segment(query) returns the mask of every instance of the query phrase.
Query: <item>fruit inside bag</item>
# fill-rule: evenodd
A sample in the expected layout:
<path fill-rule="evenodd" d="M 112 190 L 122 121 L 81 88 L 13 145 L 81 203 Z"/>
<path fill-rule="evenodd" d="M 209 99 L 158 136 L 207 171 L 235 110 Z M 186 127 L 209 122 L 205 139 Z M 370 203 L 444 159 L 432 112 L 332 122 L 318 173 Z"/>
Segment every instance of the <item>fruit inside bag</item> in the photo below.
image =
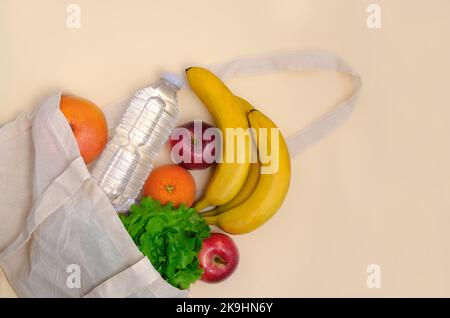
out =
<path fill-rule="evenodd" d="M 70 128 L 59 110 L 59 94 L 43 104 L 35 115 L 19 117 L 16 121 L 0 127 L 0 152 L 7 155 L 0 157 L 0 170 L 3 180 L 0 190 L 4 194 L 0 199 L 0 209 L 0 218 L 10 221 L 0 223 L 0 265 L 4 270 L 6 276 L 21 297 L 187 297 L 187 291 L 178 290 L 166 282 L 137 248 L 120 221 L 110 203 L 92 179 L 76 148 Z M 290 155 L 295 156 L 333 131 L 348 118 L 354 107 L 361 85 L 361 78 L 346 63 L 332 53 L 319 51 L 269 55 L 237 59 L 221 65 L 206 67 L 224 80 L 235 76 L 264 74 L 288 70 L 320 70 L 344 72 L 352 76 L 354 83 L 354 92 L 348 99 L 333 108 L 310 125 L 287 139 Z M 128 104 L 129 99 L 104 108 L 109 127 L 115 127 Z M 74 278 L 77 272 L 83 273 L 80 285 Z M 30 188 L 30 180 L 34 180 L 34 187 Z M 199 184 L 200 192 L 205 185 Z M 21 173 L 16 173 L 19 165 Z"/>

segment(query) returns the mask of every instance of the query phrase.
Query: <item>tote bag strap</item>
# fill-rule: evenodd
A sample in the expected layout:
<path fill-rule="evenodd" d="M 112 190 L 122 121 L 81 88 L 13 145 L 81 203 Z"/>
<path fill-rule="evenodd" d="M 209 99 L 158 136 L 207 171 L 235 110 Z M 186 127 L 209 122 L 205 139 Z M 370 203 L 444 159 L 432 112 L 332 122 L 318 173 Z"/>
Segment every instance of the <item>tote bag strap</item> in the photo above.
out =
<path fill-rule="evenodd" d="M 352 94 L 343 101 L 336 105 L 309 125 L 287 138 L 288 145 L 291 156 L 296 156 L 334 131 L 346 121 L 356 105 L 356 101 L 360 93 L 362 85 L 362 81 L 360 75 L 342 59 L 334 53 L 326 51 L 302 51 L 304 52 L 283 53 L 237 58 L 221 64 L 208 66 L 208 68 L 223 80 L 225 81 L 234 77 L 252 75 L 268 74 L 285 71 L 334 71 L 350 75 L 352 79 L 353 89 Z"/>

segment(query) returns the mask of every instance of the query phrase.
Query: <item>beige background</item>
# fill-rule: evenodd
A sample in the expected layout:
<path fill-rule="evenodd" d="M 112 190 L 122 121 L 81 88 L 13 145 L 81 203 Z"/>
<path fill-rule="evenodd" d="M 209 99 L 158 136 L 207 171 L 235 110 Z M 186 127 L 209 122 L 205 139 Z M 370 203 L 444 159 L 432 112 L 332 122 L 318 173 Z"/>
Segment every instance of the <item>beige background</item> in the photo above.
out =
<path fill-rule="evenodd" d="M 228 281 L 215 285 L 196 283 L 190 295 L 211 297 L 306 296 L 450 296 L 450 109 L 449 58 L 450 4 L 448 0 L 416 1 L 406 0 L 376 1 L 382 7 L 382 29 L 376 30 L 366 28 L 368 0 L 213 1 L 121 0 L 48 0 L 42 1 L 0 0 L 0 123 L 11 120 L 21 111 L 29 110 L 50 93 L 62 88 L 86 97 L 103 106 L 114 102 L 152 81 L 164 70 L 181 71 L 185 66 L 219 62 L 242 55 L 309 49 L 326 49 L 338 53 L 362 74 L 364 85 L 358 106 L 348 122 L 334 134 L 293 161 L 293 177 L 289 195 L 282 209 L 266 226 L 248 235 L 235 237 L 241 253 L 241 263 L 236 273 Z M 234 91 L 260 107 L 278 123 L 288 136 L 349 94 L 351 88 L 347 78 L 334 74 L 291 73 L 238 79 L 228 82 Z M 184 90 L 180 97 L 183 119 L 209 118 L 190 91 Z M 70 30 L 65 26 L 66 7 L 72 1 L 81 5 L 82 23 L 80 30 Z M 366 267 L 372 263 L 381 265 L 382 285 L 380 289 L 368 289 Z M 2 296 L 12 295 L 4 279 L 0 279 L 0 292 Z"/>

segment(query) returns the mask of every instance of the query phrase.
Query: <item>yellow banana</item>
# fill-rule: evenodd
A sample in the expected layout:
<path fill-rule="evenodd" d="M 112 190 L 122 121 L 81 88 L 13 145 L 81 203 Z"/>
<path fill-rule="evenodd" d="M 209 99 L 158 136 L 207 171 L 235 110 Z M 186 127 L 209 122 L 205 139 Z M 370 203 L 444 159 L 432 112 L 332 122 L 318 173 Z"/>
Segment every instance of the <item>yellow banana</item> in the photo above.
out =
<path fill-rule="evenodd" d="M 202 216 L 210 216 L 217 215 L 229 209 L 238 205 L 247 199 L 252 193 L 256 187 L 259 178 L 260 172 L 260 164 L 258 159 L 256 157 L 256 162 L 250 164 L 250 168 L 245 182 L 241 189 L 235 197 L 230 201 L 226 203 L 211 210 L 201 213 Z M 254 107 L 244 99 L 236 96 L 238 103 L 241 108 L 246 114 L 251 111 Z M 251 151 L 254 149 L 252 148 L 248 150 Z"/>
<path fill-rule="evenodd" d="M 242 151 L 242 149 L 237 149 L 238 143 L 234 142 L 233 145 L 234 149 L 230 149 L 227 143 L 226 128 L 241 128 L 247 132 L 249 125 L 246 113 L 239 105 L 239 101 L 220 79 L 209 71 L 199 67 L 191 67 L 186 70 L 187 79 L 193 91 L 206 107 L 210 113 L 217 127 L 222 133 L 222 142 L 223 146 L 222 157 L 222 162 L 217 164 L 203 197 L 195 204 L 194 208 L 200 211 L 206 207 L 222 205 L 230 201 L 241 189 L 247 177 L 250 166 L 250 154 L 245 150 L 246 156 L 244 162 L 238 162 L 237 157 L 238 151 Z M 231 153 L 232 150 L 235 155 L 232 162 L 227 162 L 226 157 L 227 153 Z M 250 149 L 250 138 L 246 138 L 246 149 Z"/>
<path fill-rule="evenodd" d="M 247 198 L 251 196 L 257 185 L 260 175 L 260 165 L 259 161 L 255 163 L 251 163 L 249 172 L 246 180 L 240 191 L 238 193 L 232 200 L 225 204 L 217 207 L 211 210 L 201 213 L 202 216 L 212 216 L 217 215 L 244 202 Z"/>
<path fill-rule="evenodd" d="M 237 98 L 238 105 L 240 108 L 245 114 L 245 115 L 247 119 L 247 115 L 251 110 L 255 109 L 250 103 L 243 98 L 239 97 L 240 96 L 235 96 L 236 100 Z"/>
<path fill-rule="evenodd" d="M 206 216 L 205 219 L 209 224 L 218 226 L 227 233 L 234 234 L 242 234 L 250 232 L 259 227 L 270 219 L 280 207 L 286 196 L 290 181 L 290 158 L 286 143 L 279 130 L 277 135 L 278 139 L 278 155 L 278 170 L 271 174 L 261 173 L 256 187 L 251 196 L 239 205 L 231 208 L 226 211 L 214 216 Z M 256 129 L 257 142 L 261 164 L 261 168 L 268 167 L 272 163 L 266 163 L 261 157 L 261 139 L 264 138 L 268 149 L 272 149 L 271 146 L 277 140 L 272 140 L 271 128 L 277 128 L 275 124 L 260 111 L 254 110 L 248 113 L 248 117 L 251 127 Z M 260 128 L 265 128 L 269 130 L 264 137 L 261 133 Z"/>

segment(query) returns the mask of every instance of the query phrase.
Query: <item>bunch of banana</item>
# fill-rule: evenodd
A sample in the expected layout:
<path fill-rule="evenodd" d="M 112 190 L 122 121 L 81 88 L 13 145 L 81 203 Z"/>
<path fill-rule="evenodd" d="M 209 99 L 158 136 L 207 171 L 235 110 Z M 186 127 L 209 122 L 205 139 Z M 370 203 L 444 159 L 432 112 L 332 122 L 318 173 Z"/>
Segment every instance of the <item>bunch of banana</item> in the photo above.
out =
<path fill-rule="evenodd" d="M 215 209 L 202 213 L 208 223 L 214 225 L 231 234 L 243 234 L 253 231 L 269 220 L 278 210 L 286 197 L 290 180 L 290 158 L 285 140 L 273 122 L 261 112 L 257 110 L 242 98 L 235 97 L 218 78 L 208 71 L 200 68 L 189 68 L 187 72 L 188 81 L 194 91 L 207 107 L 220 130 L 233 127 L 245 127 L 244 121 L 255 130 L 255 143 L 258 148 L 258 160 L 250 164 L 252 152 L 245 158 L 250 161 L 239 164 L 219 163 L 208 186 L 204 196 L 195 206 L 199 212 L 208 205 L 215 205 Z M 264 144 L 268 149 L 272 149 L 272 144 L 278 145 L 278 169 L 272 173 L 261 173 L 261 169 L 272 164 L 259 159 L 261 156 L 259 147 Z M 276 134 L 272 136 L 271 129 L 276 129 Z M 260 129 L 265 129 L 267 133 L 262 134 Z M 248 146 L 248 150 L 253 148 Z M 228 150 L 224 148 L 224 153 Z"/>

